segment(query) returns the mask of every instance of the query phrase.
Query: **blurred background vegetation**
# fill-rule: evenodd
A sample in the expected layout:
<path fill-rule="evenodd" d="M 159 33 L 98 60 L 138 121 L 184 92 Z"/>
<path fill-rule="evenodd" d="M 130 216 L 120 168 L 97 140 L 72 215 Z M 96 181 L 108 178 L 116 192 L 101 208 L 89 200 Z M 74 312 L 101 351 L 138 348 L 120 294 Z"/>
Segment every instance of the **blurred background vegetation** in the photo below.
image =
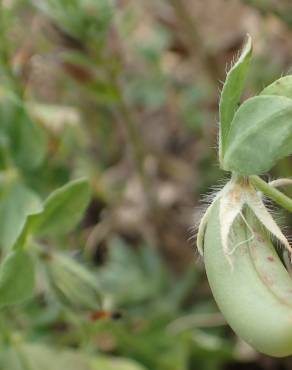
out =
<path fill-rule="evenodd" d="M 212 298 L 202 263 L 195 250 L 194 231 L 203 207 L 202 197 L 226 180 L 226 175 L 218 168 L 216 150 L 218 98 L 226 70 L 241 47 L 247 32 L 253 36 L 255 49 L 245 95 L 252 95 L 281 75 L 291 72 L 292 52 L 292 3 L 287 0 L 0 0 L 0 243 L 3 251 L 13 228 L 18 228 L 19 219 L 35 194 L 43 198 L 56 188 L 77 177 L 88 176 L 92 190 L 92 199 L 82 222 L 76 230 L 65 237 L 48 237 L 41 241 L 45 249 L 59 256 L 53 268 L 39 267 L 35 297 L 24 305 L 0 312 L 0 368 L 4 370 L 175 370 L 292 369 L 292 359 L 272 359 L 259 354 L 237 338 L 225 323 Z M 87 288 L 82 284 L 93 277 L 98 285 L 102 304 L 90 309 L 81 306 Z M 291 157 L 280 162 L 271 172 L 270 177 L 292 177 Z M 121 317 L 115 321 L 108 312 Z M 288 214 L 282 217 L 289 224 Z"/>

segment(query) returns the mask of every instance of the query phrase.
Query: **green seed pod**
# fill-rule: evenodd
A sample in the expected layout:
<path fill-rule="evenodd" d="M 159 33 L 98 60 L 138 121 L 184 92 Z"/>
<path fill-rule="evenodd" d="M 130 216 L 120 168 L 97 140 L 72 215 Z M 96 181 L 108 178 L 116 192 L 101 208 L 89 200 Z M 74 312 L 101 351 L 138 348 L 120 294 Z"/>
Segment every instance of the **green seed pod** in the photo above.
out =
<path fill-rule="evenodd" d="M 208 280 L 215 299 L 227 321 L 236 334 L 257 350 L 270 356 L 281 357 L 292 355 L 292 281 L 287 271 L 276 253 L 268 235 L 260 223 L 248 209 L 248 225 L 242 217 L 236 218 L 230 230 L 230 235 L 229 239 L 232 262 L 232 267 L 224 253 L 221 232 L 222 228 L 219 215 L 220 201 L 219 199 L 211 209 L 208 219 L 204 241 L 204 259 Z"/>
<path fill-rule="evenodd" d="M 62 303 L 73 309 L 78 309 L 93 310 L 100 307 L 100 294 L 96 279 L 94 275 L 75 260 L 64 254 L 58 253 L 53 253 L 46 261 L 46 265 L 49 278 L 53 290 Z"/>

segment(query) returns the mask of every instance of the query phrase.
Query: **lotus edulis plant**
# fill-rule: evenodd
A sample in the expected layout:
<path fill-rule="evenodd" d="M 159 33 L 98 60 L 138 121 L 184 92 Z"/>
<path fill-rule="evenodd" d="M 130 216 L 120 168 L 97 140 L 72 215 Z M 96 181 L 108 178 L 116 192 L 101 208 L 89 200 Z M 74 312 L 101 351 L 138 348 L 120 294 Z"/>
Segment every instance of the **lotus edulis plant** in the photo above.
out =
<path fill-rule="evenodd" d="M 270 356 L 281 357 L 292 354 L 292 279 L 281 257 L 281 249 L 277 249 L 277 245 L 282 247 L 291 258 L 291 246 L 264 202 L 264 195 L 292 213 L 292 199 L 279 190 L 279 186 L 292 184 L 292 179 L 279 179 L 268 183 L 259 176 L 269 171 L 281 158 L 289 156 L 292 152 L 292 75 L 282 77 L 264 89 L 259 95 L 249 98 L 239 105 L 245 79 L 252 53 L 252 40 L 248 35 L 246 43 L 239 57 L 228 72 L 221 94 L 219 108 L 219 162 L 222 169 L 231 173 L 230 181 L 217 193 L 201 220 L 197 237 L 197 247 L 204 260 L 208 280 L 217 305 L 236 334 L 257 350 Z"/>

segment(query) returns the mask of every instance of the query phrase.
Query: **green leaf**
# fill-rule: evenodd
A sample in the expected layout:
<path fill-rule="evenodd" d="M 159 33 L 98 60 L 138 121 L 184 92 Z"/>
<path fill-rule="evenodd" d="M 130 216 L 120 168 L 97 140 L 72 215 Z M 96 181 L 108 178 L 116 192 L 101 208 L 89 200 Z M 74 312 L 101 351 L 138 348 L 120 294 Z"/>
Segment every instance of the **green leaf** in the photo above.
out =
<path fill-rule="evenodd" d="M 86 356 L 79 352 L 71 350 L 61 350 L 55 349 L 39 344 L 20 344 L 16 347 L 11 347 L 5 350 L 2 350 L 0 358 L 0 363 L 4 369 L 22 370 L 24 369 L 23 364 L 25 364 L 25 369 L 34 370 L 62 370 L 66 369 L 75 370 L 92 370 L 90 363 L 90 359 Z"/>
<path fill-rule="evenodd" d="M 117 357 L 99 356 L 98 355 L 94 361 L 92 361 L 92 370 L 141 370 L 145 370 L 147 369 L 135 361 L 130 359 L 123 358 Z"/>
<path fill-rule="evenodd" d="M 219 106 L 219 118 L 220 122 L 219 135 L 219 152 L 220 164 L 225 152 L 227 140 L 232 120 L 237 109 L 240 100 L 247 71 L 252 52 L 252 38 L 248 35 L 247 41 L 239 58 L 229 71 L 226 78 L 221 94 Z"/>
<path fill-rule="evenodd" d="M 32 217 L 33 231 L 36 235 L 43 236 L 53 236 L 67 233 L 80 221 L 90 199 L 90 191 L 87 179 L 79 179 L 71 182 L 53 192 L 47 199 L 44 204 L 43 212 Z"/>
<path fill-rule="evenodd" d="M 27 215 L 37 212 L 41 209 L 41 202 L 38 196 L 24 185 L 20 183 L 7 183 L 0 186 L 1 197 L 0 200 L 0 245 L 4 248 L 9 248 L 13 245 L 23 229 Z"/>
<path fill-rule="evenodd" d="M 292 99 L 281 96 L 276 96 L 262 95 L 250 99 L 244 102 L 235 115 L 231 127 L 226 148 L 226 152 L 223 158 L 223 163 L 224 169 L 236 172 L 243 175 L 260 174 L 269 170 L 273 167 L 278 160 L 292 153 Z"/>
<path fill-rule="evenodd" d="M 16 250 L 9 254 L 4 260 L 1 265 L 0 270 L 0 307 L 14 304 L 18 304 L 27 299 L 31 297 L 33 291 L 34 285 L 34 265 L 32 260 L 29 254 L 22 250 Z"/>
<path fill-rule="evenodd" d="M 47 140 L 44 129 L 39 124 L 32 120 L 30 115 L 26 109 L 24 101 L 17 94 L 10 90 L 5 88 L 0 91 L 0 108 L 1 134 L 8 141 L 9 153 L 16 165 L 25 171 L 33 169 L 37 167 L 42 163 L 47 151 Z"/>
<path fill-rule="evenodd" d="M 16 248 L 22 248 L 25 244 L 29 235 L 33 233 L 39 236 L 53 236 L 63 234 L 71 230 L 80 220 L 90 200 L 90 191 L 88 183 L 86 179 L 79 179 L 71 182 L 53 192 L 47 199 L 44 204 L 44 205 L 27 216 L 25 223 L 13 247 Z"/>
<path fill-rule="evenodd" d="M 68 306 L 72 309 L 95 310 L 101 306 L 101 294 L 96 275 L 89 270 L 82 264 L 71 257 L 67 255 L 59 253 L 52 253 L 46 261 L 46 268 L 51 286 L 52 289 L 55 293 L 57 298 L 64 304 Z"/>
<path fill-rule="evenodd" d="M 55 23 L 62 30 L 67 34 L 72 37 L 78 42 L 78 40 L 85 42 L 95 41 L 94 45 L 98 45 L 98 41 L 105 39 L 105 34 L 109 28 L 110 23 L 112 16 L 112 2 L 107 0 L 88 0 L 84 1 L 68 0 L 64 1 L 56 0 L 52 0 L 48 1 L 34 1 L 34 5 Z"/>
<path fill-rule="evenodd" d="M 13 114 L 10 121 L 9 128 L 9 136 L 12 155 L 17 166 L 25 170 L 30 170 L 36 168 L 42 163 L 47 151 L 47 140 L 43 129 L 34 122 L 31 119 L 24 107 L 15 107 L 13 109 Z"/>
<path fill-rule="evenodd" d="M 18 370 L 23 370 L 23 363 L 25 363 L 28 370 L 62 370 L 66 369 L 75 370 L 147 370 L 135 361 L 124 358 L 100 355 L 93 357 L 76 350 L 63 350 L 51 348 L 40 344 L 21 344 L 16 347 L 11 347 L 8 349 L 2 348 L 0 359 L 0 363 L 1 369 Z"/>
<path fill-rule="evenodd" d="M 290 98 L 292 98 L 292 75 L 288 75 L 281 78 L 275 81 L 262 90 L 261 95 L 275 95 L 284 96 Z"/>

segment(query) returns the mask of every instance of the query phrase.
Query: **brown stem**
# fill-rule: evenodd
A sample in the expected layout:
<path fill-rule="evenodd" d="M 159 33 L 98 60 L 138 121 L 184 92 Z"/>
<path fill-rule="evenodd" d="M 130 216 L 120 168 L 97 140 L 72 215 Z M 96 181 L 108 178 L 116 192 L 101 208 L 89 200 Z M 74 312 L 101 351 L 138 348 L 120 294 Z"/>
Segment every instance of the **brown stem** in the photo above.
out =
<path fill-rule="evenodd" d="M 118 74 L 116 69 L 112 69 L 109 67 L 107 71 L 108 78 L 110 85 L 115 88 L 117 95 L 117 113 L 126 135 L 128 145 L 129 145 L 132 157 L 137 173 L 140 178 L 147 201 L 148 209 L 152 215 L 157 208 L 156 195 L 153 190 L 151 184 L 151 180 L 145 170 L 146 151 L 145 146 L 138 128 L 136 121 L 124 95 L 123 87 L 121 85 Z M 122 63 L 122 58 L 119 52 L 116 56 Z"/>
<path fill-rule="evenodd" d="M 141 180 L 143 186 L 149 209 L 154 210 L 156 207 L 156 198 L 154 193 L 152 190 L 151 181 L 148 175 L 145 170 L 145 163 L 146 155 L 144 145 L 141 139 L 141 136 L 135 123 L 133 119 L 129 108 L 122 95 L 118 105 L 120 115 L 121 114 L 126 133 L 128 137 L 128 142 L 131 147 L 132 156 L 138 174 Z"/>

